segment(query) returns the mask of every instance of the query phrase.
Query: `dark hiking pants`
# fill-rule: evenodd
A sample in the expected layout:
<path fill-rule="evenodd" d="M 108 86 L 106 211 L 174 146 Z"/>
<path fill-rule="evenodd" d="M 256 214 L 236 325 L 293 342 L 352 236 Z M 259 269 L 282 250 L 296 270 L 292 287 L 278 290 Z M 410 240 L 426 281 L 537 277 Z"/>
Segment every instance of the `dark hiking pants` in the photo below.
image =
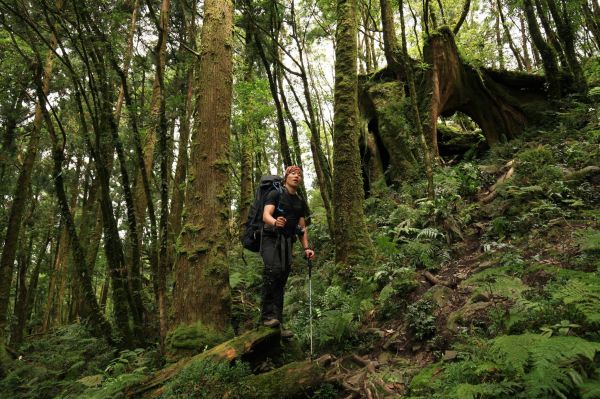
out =
<path fill-rule="evenodd" d="M 263 234 L 261 250 L 261 254 L 264 262 L 263 277 L 263 284 L 261 306 L 261 319 L 264 320 L 276 318 L 282 323 L 282 317 L 285 285 L 289 275 L 291 267 L 291 246 L 292 242 L 291 238 L 287 238 L 282 234 L 272 234 L 274 235 Z"/>

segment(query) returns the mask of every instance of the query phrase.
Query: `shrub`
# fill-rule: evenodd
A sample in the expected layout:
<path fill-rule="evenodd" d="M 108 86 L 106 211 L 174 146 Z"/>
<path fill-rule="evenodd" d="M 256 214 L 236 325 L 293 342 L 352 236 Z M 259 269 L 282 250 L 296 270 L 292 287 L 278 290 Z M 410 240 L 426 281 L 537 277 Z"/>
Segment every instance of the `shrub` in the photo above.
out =
<path fill-rule="evenodd" d="M 434 335 L 436 331 L 435 316 L 432 314 L 435 307 L 435 303 L 428 299 L 421 299 L 408 307 L 405 317 L 409 328 L 415 338 L 420 341 L 430 338 Z"/>

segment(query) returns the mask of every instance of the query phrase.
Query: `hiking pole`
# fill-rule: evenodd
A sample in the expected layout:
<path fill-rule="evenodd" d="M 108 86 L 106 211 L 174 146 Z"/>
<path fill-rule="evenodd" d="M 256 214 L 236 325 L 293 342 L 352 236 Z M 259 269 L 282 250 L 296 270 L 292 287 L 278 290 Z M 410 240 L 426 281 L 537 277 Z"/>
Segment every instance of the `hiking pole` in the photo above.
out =
<path fill-rule="evenodd" d="M 308 268 L 309 286 L 309 318 L 310 340 L 310 354 L 312 360 L 313 354 L 313 329 L 312 306 L 312 263 L 311 259 L 307 257 Z"/>

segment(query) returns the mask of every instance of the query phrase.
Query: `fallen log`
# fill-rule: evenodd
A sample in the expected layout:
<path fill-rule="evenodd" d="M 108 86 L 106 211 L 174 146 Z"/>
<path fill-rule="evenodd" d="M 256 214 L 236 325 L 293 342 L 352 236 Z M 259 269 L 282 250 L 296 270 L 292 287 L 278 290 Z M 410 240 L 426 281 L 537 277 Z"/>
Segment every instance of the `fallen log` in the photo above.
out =
<path fill-rule="evenodd" d="M 280 339 L 280 328 L 273 328 L 263 327 L 246 333 L 218 345 L 204 352 L 189 358 L 184 358 L 155 373 L 150 377 L 140 383 L 128 388 L 125 392 L 126 397 L 131 398 L 157 398 L 162 392 L 164 384 L 189 364 L 195 361 L 207 360 L 218 361 L 233 361 L 251 353 L 259 347 L 263 345 L 271 344 Z"/>
<path fill-rule="evenodd" d="M 309 360 L 290 363 L 281 367 L 262 374 L 252 375 L 244 379 L 244 384 L 249 387 L 244 397 L 251 399 L 307 397 L 310 392 L 317 388 L 324 382 L 326 369 L 332 359 L 330 355 L 325 355 L 316 360 Z"/>

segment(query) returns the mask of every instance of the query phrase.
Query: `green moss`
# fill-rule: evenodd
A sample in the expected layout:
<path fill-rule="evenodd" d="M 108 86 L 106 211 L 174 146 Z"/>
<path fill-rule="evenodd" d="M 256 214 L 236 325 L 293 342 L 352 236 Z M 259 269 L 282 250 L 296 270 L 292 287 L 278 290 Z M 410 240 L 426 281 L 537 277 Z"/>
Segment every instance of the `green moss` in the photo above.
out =
<path fill-rule="evenodd" d="M 250 374 L 250 369 L 246 364 L 237 362 L 233 366 L 227 361 L 216 362 L 206 359 L 193 361 L 177 374 L 175 378 L 166 385 L 164 393 L 159 397 L 163 399 L 188 398 L 243 398 L 248 388 L 243 382 L 243 378 Z"/>
<path fill-rule="evenodd" d="M 135 373 L 121 375 L 116 378 L 110 380 L 103 386 L 99 389 L 88 389 L 82 392 L 77 398 L 86 399 L 111 399 L 124 397 L 123 391 L 147 378 L 146 374 L 139 372 Z"/>
<path fill-rule="evenodd" d="M 182 229 L 182 234 L 186 234 L 193 233 L 193 234 L 197 233 L 201 231 L 205 228 L 204 225 L 197 225 L 189 223 L 185 223 Z"/>
<path fill-rule="evenodd" d="M 170 360 L 174 360 L 183 356 L 199 353 L 210 347 L 212 347 L 223 341 L 224 337 L 222 333 L 202 324 L 201 321 L 193 324 L 179 326 L 168 334 L 166 340 L 166 357 Z"/>
<path fill-rule="evenodd" d="M 248 389 L 245 393 L 245 398 L 264 399 L 272 398 L 303 397 L 306 395 L 306 390 L 315 389 L 322 383 L 323 379 L 324 369 L 315 362 L 304 361 L 306 362 L 295 362 L 265 373 L 250 376 L 245 379 Z"/>
<path fill-rule="evenodd" d="M 416 163 L 413 153 L 414 149 L 412 137 L 414 129 L 410 120 L 410 108 L 404 92 L 404 87 L 401 82 L 396 81 L 392 82 L 384 82 L 371 85 L 367 88 L 367 92 L 374 106 L 377 118 L 377 134 L 383 145 L 389 154 L 390 168 L 388 171 L 389 179 L 393 181 L 401 178 L 401 176 L 406 176 L 406 170 Z"/>

